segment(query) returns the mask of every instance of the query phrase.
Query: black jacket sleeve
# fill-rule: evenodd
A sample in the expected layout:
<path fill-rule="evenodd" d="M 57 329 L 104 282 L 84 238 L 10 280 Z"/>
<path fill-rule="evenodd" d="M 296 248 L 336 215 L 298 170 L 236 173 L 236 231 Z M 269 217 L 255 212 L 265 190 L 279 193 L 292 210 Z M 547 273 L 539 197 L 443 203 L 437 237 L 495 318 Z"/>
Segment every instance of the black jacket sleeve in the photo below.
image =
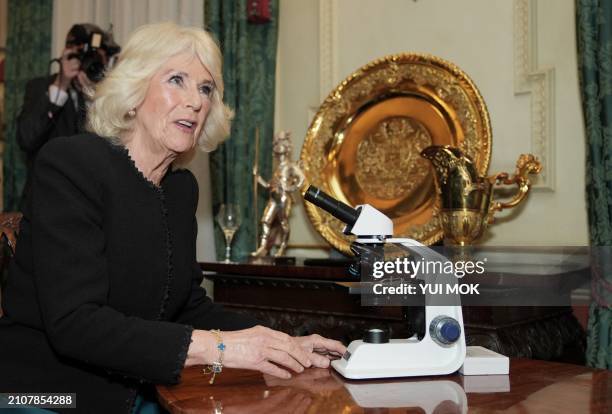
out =
<path fill-rule="evenodd" d="M 26 86 L 23 105 L 17 119 L 17 138 L 20 148 L 27 153 L 34 154 L 48 141 L 50 132 L 53 127 L 58 116 L 65 107 L 51 103 L 48 94 L 48 89 L 51 78 L 37 78 L 29 81 Z"/>
<path fill-rule="evenodd" d="M 206 294 L 205 290 L 201 286 L 203 279 L 203 274 L 196 262 L 193 269 L 192 290 L 189 299 L 178 318 L 177 322 L 191 325 L 198 329 L 218 329 L 228 331 L 246 329 L 258 325 L 263 325 L 263 323 L 247 315 L 237 313 L 224 310 L 222 306 L 214 303 Z"/>
<path fill-rule="evenodd" d="M 109 281 L 104 253 L 105 241 L 103 226 L 103 200 L 100 182 L 96 174 L 96 168 L 89 159 L 96 152 L 86 149 L 75 150 L 74 140 L 59 138 L 53 140 L 40 151 L 34 169 L 32 208 L 32 229 L 35 281 L 45 330 L 51 345 L 58 354 L 102 368 L 108 371 L 156 383 L 177 383 L 185 361 L 192 331 L 190 326 L 169 322 L 147 320 L 123 314 L 107 304 Z"/>

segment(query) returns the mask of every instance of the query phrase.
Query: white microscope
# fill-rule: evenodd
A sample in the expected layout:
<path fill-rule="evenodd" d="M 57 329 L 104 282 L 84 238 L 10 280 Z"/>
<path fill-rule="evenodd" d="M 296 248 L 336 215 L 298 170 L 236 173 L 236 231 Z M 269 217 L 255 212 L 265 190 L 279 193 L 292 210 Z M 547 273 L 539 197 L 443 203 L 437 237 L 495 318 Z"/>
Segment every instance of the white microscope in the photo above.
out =
<path fill-rule="evenodd" d="M 420 340 L 416 335 L 406 339 L 388 339 L 381 329 L 371 329 L 365 335 L 364 339 L 351 342 L 342 358 L 331 362 L 333 366 L 344 378 L 355 379 L 444 375 L 456 372 L 463 365 L 466 355 L 466 346 L 462 312 L 459 294 L 453 296 L 450 304 L 448 295 L 442 301 L 434 295 L 425 294 L 425 334 Z M 337 200 L 315 187 L 309 186 L 303 198 L 329 213 L 346 224 L 343 233 L 356 235 L 357 239 L 351 244 L 351 250 L 358 256 L 370 250 L 367 246 L 389 243 L 396 244 L 409 251 L 413 257 L 420 260 L 446 262 L 447 258 L 413 239 L 401 238 L 393 238 L 393 222 L 384 214 L 367 204 L 353 208 Z M 456 275 L 440 274 L 433 275 L 428 274 L 428 281 L 449 284 L 457 283 Z"/>

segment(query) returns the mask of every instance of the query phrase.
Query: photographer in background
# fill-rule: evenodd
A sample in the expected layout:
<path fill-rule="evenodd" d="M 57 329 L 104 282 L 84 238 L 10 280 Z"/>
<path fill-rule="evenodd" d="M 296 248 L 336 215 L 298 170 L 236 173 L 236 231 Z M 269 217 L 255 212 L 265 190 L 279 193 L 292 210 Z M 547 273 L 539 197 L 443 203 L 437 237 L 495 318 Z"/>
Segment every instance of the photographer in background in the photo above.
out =
<path fill-rule="evenodd" d="M 120 47 L 114 42 L 111 35 L 103 31 L 96 25 L 86 23 L 73 25 L 67 35 L 65 46 L 61 58 L 51 61 L 59 63 L 60 68 L 57 74 L 32 79 L 27 83 L 22 108 L 17 120 L 17 138 L 19 146 L 27 154 L 27 180 L 23 191 L 21 205 L 30 192 L 32 169 L 37 153 L 44 144 L 53 138 L 73 135 L 83 132 L 86 112 L 86 91 L 102 78 L 106 67 L 114 61 L 114 56 L 120 51 Z"/>

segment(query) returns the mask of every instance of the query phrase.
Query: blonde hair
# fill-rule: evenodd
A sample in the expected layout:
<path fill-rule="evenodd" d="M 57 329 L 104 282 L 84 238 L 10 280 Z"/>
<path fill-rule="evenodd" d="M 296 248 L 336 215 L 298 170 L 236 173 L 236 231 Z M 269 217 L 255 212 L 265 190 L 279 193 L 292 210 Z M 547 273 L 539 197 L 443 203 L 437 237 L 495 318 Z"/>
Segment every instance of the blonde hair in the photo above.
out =
<path fill-rule="evenodd" d="M 138 107 L 144 101 L 151 79 L 167 60 L 179 54 L 188 53 L 197 57 L 211 75 L 215 86 L 211 101 L 211 106 L 203 129 L 197 143 L 204 151 L 213 151 L 229 134 L 233 112 L 223 102 L 224 85 L 222 75 L 222 57 L 219 47 L 209 33 L 199 28 L 184 27 L 168 22 L 141 26 L 133 32 L 119 56 L 118 62 L 113 69 L 108 72 L 93 92 L 93 99 L 88 109 L 87 126 L 90 131 L 114 141 L 120 141 L 121 134 L 131 130 L 134 120 L 127 115 L 130 110 Z"/>

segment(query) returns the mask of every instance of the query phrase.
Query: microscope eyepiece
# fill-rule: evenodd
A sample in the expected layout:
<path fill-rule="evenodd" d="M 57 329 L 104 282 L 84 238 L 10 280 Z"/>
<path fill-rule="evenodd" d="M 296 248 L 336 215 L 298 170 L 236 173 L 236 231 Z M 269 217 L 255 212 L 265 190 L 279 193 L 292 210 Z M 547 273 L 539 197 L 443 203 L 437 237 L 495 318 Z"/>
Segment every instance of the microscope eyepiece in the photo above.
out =
<path fill-rule="evenodd" d="M 335 199 L 318 188 L 311 185 L 309 186 L 304 195 L 304 199 L 309 202 L 326 211 L 349 226 L 352 227 L 359 217 L 359 211 L 340 201 Z"/>

